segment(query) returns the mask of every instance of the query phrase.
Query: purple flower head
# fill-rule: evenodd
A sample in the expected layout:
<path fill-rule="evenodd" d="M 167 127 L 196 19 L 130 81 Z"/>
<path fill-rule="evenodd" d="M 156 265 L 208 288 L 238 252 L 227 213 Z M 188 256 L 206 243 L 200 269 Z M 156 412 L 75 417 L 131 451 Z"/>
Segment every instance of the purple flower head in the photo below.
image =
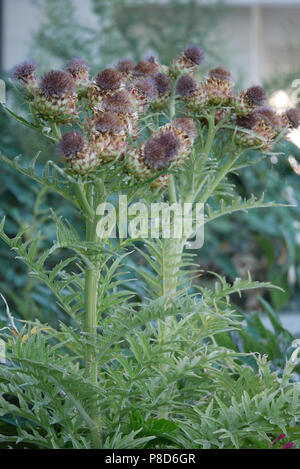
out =
<path fill-rule="evenodd" d="M 176 93 L 183 97 L 188 97 L 194 93 L 197 89 L 197 83 L 195 79 L 188 75 L 183 75 L 178 81 L 176 87 Z"/>
<path fill-rule="evenodd" d="M 118 62 L 116 66 L 116 69 L 120 72 L 124 73 L 128 73 L 134 69 L 135 65 L 133 60 L 128 58 L 121 58 Z"/>
<path fill-rule="evenodd" d="M 208 74 L 210 78 L 214 78 L 223 81 L 232 81 L 232 76 L 230 72 L 222 66 L 220 66 L 211 70 L 210 70 Z"/>
<path fill-rule="evenodd" d="M 250 114 L 242 117 L 240 116 L 237 117 L 236 122 L 237 126 L 245 128 L 250 130 L 254 129 L 258 122 L 258 115 L 255 111 Z"/>
<path fill-rule="evenodd" d="M 180 147 L 180 142 L 177 136 L 171 131 L 166 131 L 155 137 L 148 139 L 145 145 L 144 150 L 144 156 L 147 164 L 150 168 L 157 169 L 161 169 L 167 167 L 172 160 L 178 152 Z"/>
<path fill-rule="evenodd" d="M 170 81 L 165 75 L 161 73 L 157 73 L 157 74 L 153 76 L 153 81 L 156 87 L 159 94 L 162 95 L 163 95 L 170 91 L 171 86 Z"/>
<path fill-rule="evenodd" d="M 158 90 L 154 83 L 153 84 L 153 80 L 149 78 L 145 78 L 145 79 L 140 80 L 135 83 L 135 87 L 139 92 L 145 96 L 150 100 L 151 100 L 155 99 L 158 95 Z"/>
<path fill-rule="evenodd" d="M 33 76 L 36 71 L 37 67 L 37 63 L 32 61 L 25 61 L 13 67 L 12 74 L 13 78 L 17 80 L 21 80 L 25 82 Z"/>
<path fill-rule="evenodd" d="M 290 108 L 292 109 L 287 110 L 285 114 L 288 119 L 288 120 L 292 127 L 296 129 L 300 124 L 300 110 L 295 108 Z"/>
<path fill-rule="evenodd" d="M 266 91 L 260 86 L 253 86 L 247 89 L 245 94 L 246 98 L 250 104 L 250 105 L 257 106 L 262 106 L 264 103 L 266 99 Z"/>
<path fill-rule="evenodd" d="M 99 132 L 103 133 L 111 131 L 112 132 L 116 133 L 121 131 L 122 129 L 122 122 L 120 118 L 117 113 L 111 112 L 105 112 L 98 118 L 95 124 L 95 129 Z"/>
<path fill-rule="evenodd" d="M 134 71 L 136 75 L 147 76 L 149 76 L 155 74 L 157 71 L 158 66 L 157 65 L 155 62 L 151 62 L 148 60 L 143 60 L 139 62 L 138 63 L 135 68 Z"/>
<path fill-rule="evenodd" d="M 197 135 L 197 129 L 196 125 L 193 120 L 194 119 L 188 118 L 177 118 L 172 121 L 172 126 L 173 126 L 177 128 L 190 138 L 194 139 Z"/>
<path fill-rule="evenodd" d="M 269 125 L 275 129 L 277 129 L 280 125 L 280 119 L 279 117 L 274 110 L 267 106 L 263 106 L 265 107 L 257 108 L 256 112 L 259 118 L 262 119 L 265 124 Z"/>
<path fill-rule="evenodd" d="M 59 70 L 52 70 L 44 75 L 41 81 L 40 85 L 40 89 L 42 93 L 47 97 L 53 97 L 57 96 L 60 97 L 66 94 L 71 94 L 74 90 L 74 82 L 71 75 L 69 73 Z"/>
<path fill-rule="evenodd" d="M 70 132 L 65 133 L 60 141 L 58 146 L 60 150 L 65 157 L 70 159 L 76 156 L 78 154 L 77 153 L 81 152 L 84 146 L 85 140 L 84 136 L 79 132 L 74 131 L 70 131 Z"/>
<path fill-rule="evenodd" d="M 97 74 L 95 79 L 97 86 L 98 86 L 103 90 L 107 91 L 108 90 L 114 90 L 120 88 L 122 81 L 122 74 L 117 70 L 110 68 L 108 68 Z"/>
<path fill-rule="evenodd" d="M 83 58 L 79 57 L 74 57 L 65 64 L 64 69 L 65 71 L 70 73 L 72 76 L 76 76 L 77 73 L 82 72 L 88 72 L 90 68 L 86 61 Z"/>
<path fill-rule="evenodd" d="M 189 45 L 183 52 L 184 56 L 186 57 L 195 64 L 198 65 L 199 65 L 203 63 L 205 59 L 205 55 L 203 50 L 198 46 L 194 45 Z"/>
<path fill-rule="evenodd" d="M 134 107 L 131 100 L 129 93 L 125 90 L 119 90 L 112 94 L 106 97 L 103 101 L 103 106 L 106 111 L 111 111 L 120 114 L 134 114 Z"/>

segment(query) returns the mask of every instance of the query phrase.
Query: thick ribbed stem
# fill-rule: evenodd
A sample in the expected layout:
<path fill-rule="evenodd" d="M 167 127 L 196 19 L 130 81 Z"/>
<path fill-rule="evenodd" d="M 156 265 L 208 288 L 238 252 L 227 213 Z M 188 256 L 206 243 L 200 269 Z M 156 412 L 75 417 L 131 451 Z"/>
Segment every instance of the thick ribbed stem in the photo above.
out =
<path fill-rule="evenodd" d="M 96 340 L 97 316 L 97 303 L 98 293 L 99 269 L 96 261 L 91 255 L 90 262 L 91 264 L 86 271 L 85 278 L 85 311 L 84 330 L 86 334 L 85 355 L 85 372 L 86 376 L 92 384 L 96 386 L 98 381 L 98 367 L 95 350 Z M 96 399 L 92 398 L 88 405 L 88 413 L 91 417 L 95 426 L 91 431 L 91 435 L 93 448 L 101 449 L 102 443 L 101 438 L 100 417 L 98 404 Z M 86 241 L 93 242 L 97 241 L 95 213 L 93 209 L 92 197 L 93 198 L 91 184 L 90 186 L 86 201 L 93 213 L 93 218 L 86 217 Z M 86 213 L 86 215 L 91 215 L 91 213 Z"/>

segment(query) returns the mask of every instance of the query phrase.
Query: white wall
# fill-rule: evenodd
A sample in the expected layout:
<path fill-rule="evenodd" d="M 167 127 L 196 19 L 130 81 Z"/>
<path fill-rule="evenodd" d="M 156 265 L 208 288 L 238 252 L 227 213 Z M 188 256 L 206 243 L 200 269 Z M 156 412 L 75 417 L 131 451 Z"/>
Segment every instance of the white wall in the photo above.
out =
<path fill-rule="evenodd" d="M 4 23 L 3 40 L 4 44 L 3 59 L 4 70 L 9 70 L 17 63 L 29 58 L 30 43 L 33 32 L 37 29 L 41 19 L 40 15 L 41 11 L 35 3 L 30 0 L 3 0 L 3 10 Z M 81 23 L 91 26 L 96 26 L 96 17 L 92 14 L 91 0 L 74 0 L 78 17 Z"/>
<path fill-rule="evenodd" d="M 34 6 L 30 0 L 4 0 L 3 5 L 3 20 L 4 24 L 3 39 L 3 61 L 4 69 L 11 69 L 12 66 L 28 57 L 28 50 L 32 32 L 34 31 L 40 20 L 38 8 Z"/>

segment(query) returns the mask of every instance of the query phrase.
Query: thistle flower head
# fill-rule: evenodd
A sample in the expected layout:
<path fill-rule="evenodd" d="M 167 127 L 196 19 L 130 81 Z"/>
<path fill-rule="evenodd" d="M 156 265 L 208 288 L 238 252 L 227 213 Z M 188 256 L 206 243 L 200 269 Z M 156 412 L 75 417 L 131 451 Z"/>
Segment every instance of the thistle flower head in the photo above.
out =
<path fill-rule="evenodd" d="M 280 119 L 279 117 L 274 110 L 267 106 L 265 106 L 257 109 L 256 110 L 258 117 L 262 119 L 266 124 L 270 125 L 275 129 L 279 127 L 280 125 Z"/>
<path fill-rule="evenodd" d="M 187 58 L 192 62 L 197 65 L 199 65 L 204 62 L 205 58 L 205 55 L 203 50 L 198 46 L 194 45 L 190 45 L 183 51 L 183 55 Z"/>
<path fill-rule="evenodd" d="M 105 112 L 98 118 L 95 124 L 95 130 L 101 133 L 110 132 L 117 133 L 121 131 L 122 129 L 122 122 L 119 116 L 114 112 Z"/>
<path fill-rule="evenodd" d="M 170 81 L 165 75 L 161 73 L 157 73 L 157 74 L 153 76 L 153 81 L 156 87 L 159 94 L 162 95 L 166 94 L 169 90 L 170 91 L 171 86 Z"/>
<path fill-rule="evenodd" d="M 250 105 L 257 106 L 262 106 L 264 103 L 266 99 L 266 91 L 260 86 L 252 86 L 246 90 L 245 96 Z"/>
<path fill-rule="evenodd" d="M 177 118 L 172 121 L 172 126 L 176 127 L 190 138 L 194 139 L 197 135 L 197 128 L 195 122 L 190 118 Z"/>
<path fill-rule="evenodd" d="M 245 129 L 253 130 L 257 124 L 258 122 L 258 117 L 257 112 L 253 111 L 253 112 L 246 116 L 238 116 L 236 120 L 236 124 L 240 127 L 247 128 Z"/>
<path fill-rule="evenodd" d="M 183 75 L 178 81 L 176 87 L 176 93 L 183 97 L 188 97 L 193 94 L 196 90 L 197 88 L 197 83 L 195 79 L 189 75 Z"/>
<path fill-rule="evenodd" d="M 213 69 L 208 72 L 208 76 L 211 78 L 216 79 L 223 81 L 232 81 L 232 77 L 231 73 L 222 66 L 220 66 L 218 67 Z"/>
<path fill-rule="evenodd" d="M 103 90 L 107 91 L 108 90 L 114 90 L 120 88 L 122 81 L 122 74 L 117 70 L 110 68 L 108 68 L 97 74 L 95 79 L 97 86 L 98 86 Z"/>
<path fill-rule="evenodd" d="M 58 145 L 60 150 L 65 157 L 70 159 L 76 156 L 78 154 L 77 153 L 81 152 L 83 148 L 85 143 L 85 139 L 83 135 L 79 132 L 73 131 L 71 131 L 64 134 Z"/>
<path fill-rule="evenodd" d="M 295 108 L 291 108 L 287 110 L 285 114 L 291 126 L 296 129 L 300 124 L 300 110 Z"/>
<path fill-rule="evenodd" d="M 24 61 L 13 68 L 12 74 L 13 78 L 17 80 L 21 80 L 25 82 L 33 76 L 36 71 L 37 67 L 37 63 L 32 61 Z"/>
<path fill-rule="evenodd" d="M 111 111 L 120 114 L 134 114 L 134 107 L 129 94 L 125 89 L 123 90 L 119 90 L 112 94 L 104 98 L 103 102 L 103 106 L 106 111 Z"/>
<path fill-rule="evenodd" d="M 155 99 L 158 95 L 158 89 L 150 78 L 144 78 L 135 82 L 134 86 L 139 92 L 145 96 L 150 100 L 151 100 Z"/>
<path fill-rule="evenodd" d="M 88 72 L 90 68 L 88 64 L 83 58 L 79 57 L 74 57 L 65 64 L 64 69 L 66 72 L 70 73 L 73 77 L 77 75 L 80 72 Z"/>
<path fill-rule="evenodd" d="M 161 169 L 167 167 L 168 165 L 176 155 L 178 153 L 180 146 L 180 141 L 178 137 L 171 131 L 166 131 L 155 137 L 148 139 L 145 145 L 144 150 L 144 154 L 145 160 L 147 164 L 150 168 L 157 169 Z"/>
<path fill-rule="evenodd" d="M 49 97 L 53 97 L 57 96 L 60 97 L 66 94 L 71 94 L 74 90 L 74 82 L 71 75 L 69 73 L 59 70 L 52 70 L 44 75 L 41 81 L 40 86 L 40 90 L 42 94 L 49 98 Z"/>
<path fill-rule="evenodd" d="M 142 60 L 135 66 L 134 71 L 135 74 L 141 76 L 150 76 L 156 73 L 158 68 L 158 66 L 156 62 L 152 62 L 148 60 Z"/>
<path fill-rule="evenodd" d="M 128 58 L 121 58 L 118 62 L 116 66 L 116 68 L 119 72 L 124 73 L 128 73 L 134 69 L 135 65 L 133 60 Z"/>

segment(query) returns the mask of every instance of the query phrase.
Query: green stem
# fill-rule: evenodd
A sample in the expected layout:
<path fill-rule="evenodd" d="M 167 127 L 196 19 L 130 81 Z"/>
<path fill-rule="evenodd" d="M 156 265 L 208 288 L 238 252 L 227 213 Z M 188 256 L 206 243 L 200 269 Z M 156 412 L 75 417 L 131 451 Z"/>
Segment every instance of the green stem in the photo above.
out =
<path fill-rule="evenodd" d="M 167 309 L 170 299 L 176 297 L 177 281 L 177 275 L 179 268 L 179 263 L 182 253 L 182 239 L 171 238 L 162 240 L 164 252 L 163 256 L 162 275 L 162 290 L 163 296 L 170 297 L 166 299 L 165 308 Z M 159 320 L 159 332 L 160 340 L 168 342 L 175 328 L 176 319 L 171 316 L 167 316 L 163 322 Z M 172 174 L 169 180 L 168 190 L 169 188 L 169 201 L 171 205 L 177 201 L 175 180 Z M 168 417 L 169 409 L 168 404 L 159 410 L 159 417 L 167 419 Z M 172 394 L 174 386 L 165 392 L 166 399 Z M 165 374 L 168 370 L 168 365 L 164 364 L 161 371 Z"/>
<path fill-rule="evenodd" d="M 58 141 L 60 140 L 62 135 L 61 134 L 60 128 L 59 127 L 56 122 L 52 122 L 51 125 L 52 132 L 55 139 Z"/>
<path fill-rule="evenodd" d="M 85 275 L 85 311 L 84 330 L 87 336 L 85 346 L 85 373 L 92 385 L 97 386 L 98 382 L 98 367 L 95 348 L 96 344 L 97 312 L 98 287 L 99 279 L 99 270 L 97 261 L 91 254 L 90 258 L 91 266 L 87 268 Z M 87 189 L 87 195 L 86 197 L 82 186 L 75 184 L 75 192 L 78 198 L 78 202 L 86 208 L 89 207 L 86 213 L 87 216 L 86 221 L 86 242 L 97 242 L 96 225 L 96 215 L 93 206 L 93 188 L 91 183 Z M 102 445 L 101 432 L 100 428 L 101 424 L 98 403 L 96 399 L 92 398 L 88 405 L 88 414 L 91 416 L 94 426 L 91 430 L 91 435 L 93 448 L 99 449 Z"/>
<path fill-rule="evenodd" d="M 212 148 L 212 147 L 217 129 L 215 125 L 215 112 L 211 112 L 213 113 L 209 116 L 209 122 L 207 138 L 205 143 L 204 150 L 204 163 L 205 163 L 207 159 Z"/>
<path fill-rule="evenodd" d="M 94 218 L 94 212 L 91 207 L 86 197 L 86 195 L 84 191 L 83 185 L 78 183 L 74 183 L 73 186 L 76 197 L 80 207 L 85 215 L 91 220 Z"/>
<path fill-rule="evenodd" d="M 237 159 L 240 157 L 241 153 L 237 153 L 232 156 L 227 162 L 227 163 L 223 165 L 221 170 L 213 182 L 207 189 L 202 196 L 200 200 L 200 203 L 206 203 L 206 202 L 213 193 L 214 191 L 218 185 L 230 171 L 230 170 Z"/>
<path fill-rule="evenodd" d="M 185 202 L 193 203 L 197 196 L 199 192 L 199 182 L 197 185 L 197 178 L 196 176 L 199 172 L 201 175 L 201 169 L 205 167 L 205 165 L 213 146 L 215 136 L 217 131 L 217 127 L 215 124 L 215 111 L 211 111 L 213 112 L 207 116 L 208 120 L 208 129 L 207 136 L 204 147 L 203 153 L 201 153 L 201 158 L 199 158 L 200 162 L 200 168 L 196 160 L 194 170 L 193 172 L 191 188 L 188 192 L 185 198 Z"/>
<path fill-rule="evenodd" d="M 169 188 L 169 194 L 170 204 L 172 204 L 176 202 L 177 201 L 176 190 L 175 180 L 173 175 L 171 175 L 169 179 L 168 190 Z"/>

